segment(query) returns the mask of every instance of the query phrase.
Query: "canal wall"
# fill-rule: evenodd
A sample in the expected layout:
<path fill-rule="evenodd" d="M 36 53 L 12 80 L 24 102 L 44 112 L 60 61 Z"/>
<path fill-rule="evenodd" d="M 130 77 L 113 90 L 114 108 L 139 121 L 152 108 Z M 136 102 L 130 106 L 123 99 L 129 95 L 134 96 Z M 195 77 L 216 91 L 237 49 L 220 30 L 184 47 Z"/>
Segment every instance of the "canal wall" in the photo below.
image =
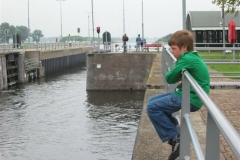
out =
<path fill-rule="evenodd" d="M 86 54 L 90 51 L 90 47 L 86 47 L 84 48 L 77 48 L 59 49 L 42 51 L 40 50 L 23 50 L 20 52 L 12 52 L 0 54 L 0 91 L 7 89 L 10 86 L 20 83 L 24 83 L 31 79 L 44 76 L 53 73 L 72 67 L 82 64 L 86 63 Z"/>
<path fill-rule="evenodd" d="M 0 55 L 0 91 L 5 90 L 3 89 L 7 89 L 7 77 L 6 62 L 6 57 L 4 55 Z"/>
<path fill-rule="evenodd" d="M 86 89 L 89 90 L 145 90 L 148 78 L 152 65 L 153 61 L 156 56 L 156 53 L 125 53 L 127 54 L 121 53 L 103 53 L 99 54 L 88 54 L 87 59 L 87 85 Z"/>
<path fill-rule="evenodd" d="M 25 58 L 34 60 L 34 61 L 38 62 L 38 68 L 37 75 L 41 77 L 52 73 L 55 73 L 62 70 L 82 64 L 86 62 L 86 54 L 89 52 L 90 48 L 88 47 L 84 48 L 77 48 L 65 49 L 61 49 L 42 51 L 26 51 L 25 54 Z"/>

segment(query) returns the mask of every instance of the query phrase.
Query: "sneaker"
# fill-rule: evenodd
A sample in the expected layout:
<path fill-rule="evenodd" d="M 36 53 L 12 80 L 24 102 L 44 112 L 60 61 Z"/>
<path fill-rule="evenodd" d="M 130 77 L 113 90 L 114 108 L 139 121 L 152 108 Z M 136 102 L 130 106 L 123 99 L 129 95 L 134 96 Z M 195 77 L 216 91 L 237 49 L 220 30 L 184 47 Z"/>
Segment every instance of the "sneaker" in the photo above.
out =
<path fill-rule="evenodd" d="M 180 141 L 180 133 L 179 136 L 178 134 L 176 138 L 171 138 L 173 139 L 168 140 L 168 144 L 172 146 L 172 150 L 173 152 L 175 147 Z"/>
<path fill-rule="evenodd" d="M 168 158 L 168 160 L 174 160 L 178 158 L 179 157 L 180 143 L 176 144 L 176 145 L 174 149 L 174 151 L 172 151 L 172 152 Z"/>

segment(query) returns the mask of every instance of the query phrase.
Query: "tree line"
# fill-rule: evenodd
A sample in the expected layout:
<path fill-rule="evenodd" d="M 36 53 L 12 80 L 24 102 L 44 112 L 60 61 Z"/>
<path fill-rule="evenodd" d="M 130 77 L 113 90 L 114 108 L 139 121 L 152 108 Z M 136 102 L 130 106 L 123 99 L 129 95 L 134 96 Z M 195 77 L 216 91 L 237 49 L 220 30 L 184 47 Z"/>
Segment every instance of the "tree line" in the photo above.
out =
<path fill-rule="evenodd" d="M 19 34 L 21 38 L 22 41 L 26 41 L 28 38 L 28 28 L 25 26 L 15 26 L 8 24 L 10 23 L 5 22 L 0 25 L 0 43 L 4 42 L 9 43 L 9 40 L 12 39 L 15 34 Z M 39 42 L 41 37 L 45 36 L 43 35 L 41 30 L 35 29 L 31 34 L 29 31 L 29 37 L 31 37 L 33 41 Z"/>

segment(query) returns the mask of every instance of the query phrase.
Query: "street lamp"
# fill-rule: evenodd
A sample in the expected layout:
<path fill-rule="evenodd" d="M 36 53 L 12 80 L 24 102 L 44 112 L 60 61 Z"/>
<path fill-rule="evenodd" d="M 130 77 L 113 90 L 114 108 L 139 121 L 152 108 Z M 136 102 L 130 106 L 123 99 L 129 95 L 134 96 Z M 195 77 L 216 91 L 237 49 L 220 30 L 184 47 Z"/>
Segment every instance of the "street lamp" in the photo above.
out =
<path fill-rule="evenodd" d="M 223 48 L 226 48 L 225 47 L 225 22 L 224 9 L 224 2 L 222 2 L 222 24 L 223 30 L 223 34 L 222 39 L 223 37 Z M 223 56 L 225 56 L 225 50 L 223 49 Z"/>
<path fill-rule="evenodd" d="M 143 15 L 143 0 L 142 1 L 142 40 L 144 40 L 144 28 Z"/>
<path fill-rule="evenodd" d="M 93 10 L 93 0 L 91 1 L 92 9 L 92 20 L 93 34 L 93 41 L 92 39 L 93 42 L 93 46 L 94 44 L 94 23 Z"/>
<path fill-rule="evenodd" d="M 125 17 L 124 4 L 124 0 L 123 1 L 123 34 L 125 34 Z"/>
<path fill-rule="evenodd" d="M 57 0 L 55 1 L 60 1 L 60 12 L 61 26 L 61 38 L 59 39 L 62 39 L 62 7 L 61 2 L 66 0 Z"/>
<path fill-rule="evenodd" d="M 182 9 L 183 23 L 183 30 L 187 29 L 186 28 L 186 0 L 182 0 Z"/>
<path fill-rule="evenodd" d="M 30 42 L 29 33 L 30 35 L 29 31 L 30 33 L 30 26 L 29 13 L 29 0 L 28 1 L 28 42 Z"/>
<path fill-rule="evenodd" d="M 90 41 L 90 31 L 89 27 L 90 27 L 89 17 L 89 13 L 93 13 L 91 12 L 86 12 L 88 15 L 88 41 Z"/>

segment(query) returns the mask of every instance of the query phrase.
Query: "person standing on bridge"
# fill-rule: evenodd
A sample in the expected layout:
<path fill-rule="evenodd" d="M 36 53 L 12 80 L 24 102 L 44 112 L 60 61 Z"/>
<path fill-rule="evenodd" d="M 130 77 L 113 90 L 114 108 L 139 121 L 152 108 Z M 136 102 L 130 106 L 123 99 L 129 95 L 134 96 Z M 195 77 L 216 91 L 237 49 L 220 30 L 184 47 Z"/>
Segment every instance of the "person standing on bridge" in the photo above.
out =
<path fill-rule="evenodd" d="M 141 43 L 141 38 L 139 33 L 138 36 L 136 39 L 136 52 L 139 51 L 140 51 Z"/>
<path fill-rule="evenodd" d="M 170 84 L 174 84 L 180 82 L 176 88 L 174 92 L 157 95 L 153 96 L 148 100 L 147 109 L 147 113 L 154 127 L 160 138 L 164 142 L 168 142 L 172 147 L 172 152 L 168 159 L 171 160 L 175 160 L 179 156 L 180 140 L 179 124 L 176 118 L 172 116 L 172 113 L 179 111 L 181 109 L 182 101 L 182 86 L 181 82 L 182 70 L 186 69 L 208 95 L 210 91 L 210 78 L 208 69 L 206 65 L 197 52 L 194 52 L 193 40 L 193 36 L 190 32 L 185 30 L 181 30 L 174 33 L 170 38 L 168 42 L 170 48 L 173 55 L 177 60 L 176 62 L 167 73 L 165 77 L 166 81 Z M 203 104 L 193 89 L 191 87 L 190 92 L 190 111 L 193 112 L 197 111 L 201 108 Z"/>
<path fill-rule="evenodd" d="M 127 35 L 125 33 L 122 38 L 123 44 L 123 49 L 124 49 L 123 53 L 126 53 L 127 51 L 127 42 L 129 39 Z"/>

